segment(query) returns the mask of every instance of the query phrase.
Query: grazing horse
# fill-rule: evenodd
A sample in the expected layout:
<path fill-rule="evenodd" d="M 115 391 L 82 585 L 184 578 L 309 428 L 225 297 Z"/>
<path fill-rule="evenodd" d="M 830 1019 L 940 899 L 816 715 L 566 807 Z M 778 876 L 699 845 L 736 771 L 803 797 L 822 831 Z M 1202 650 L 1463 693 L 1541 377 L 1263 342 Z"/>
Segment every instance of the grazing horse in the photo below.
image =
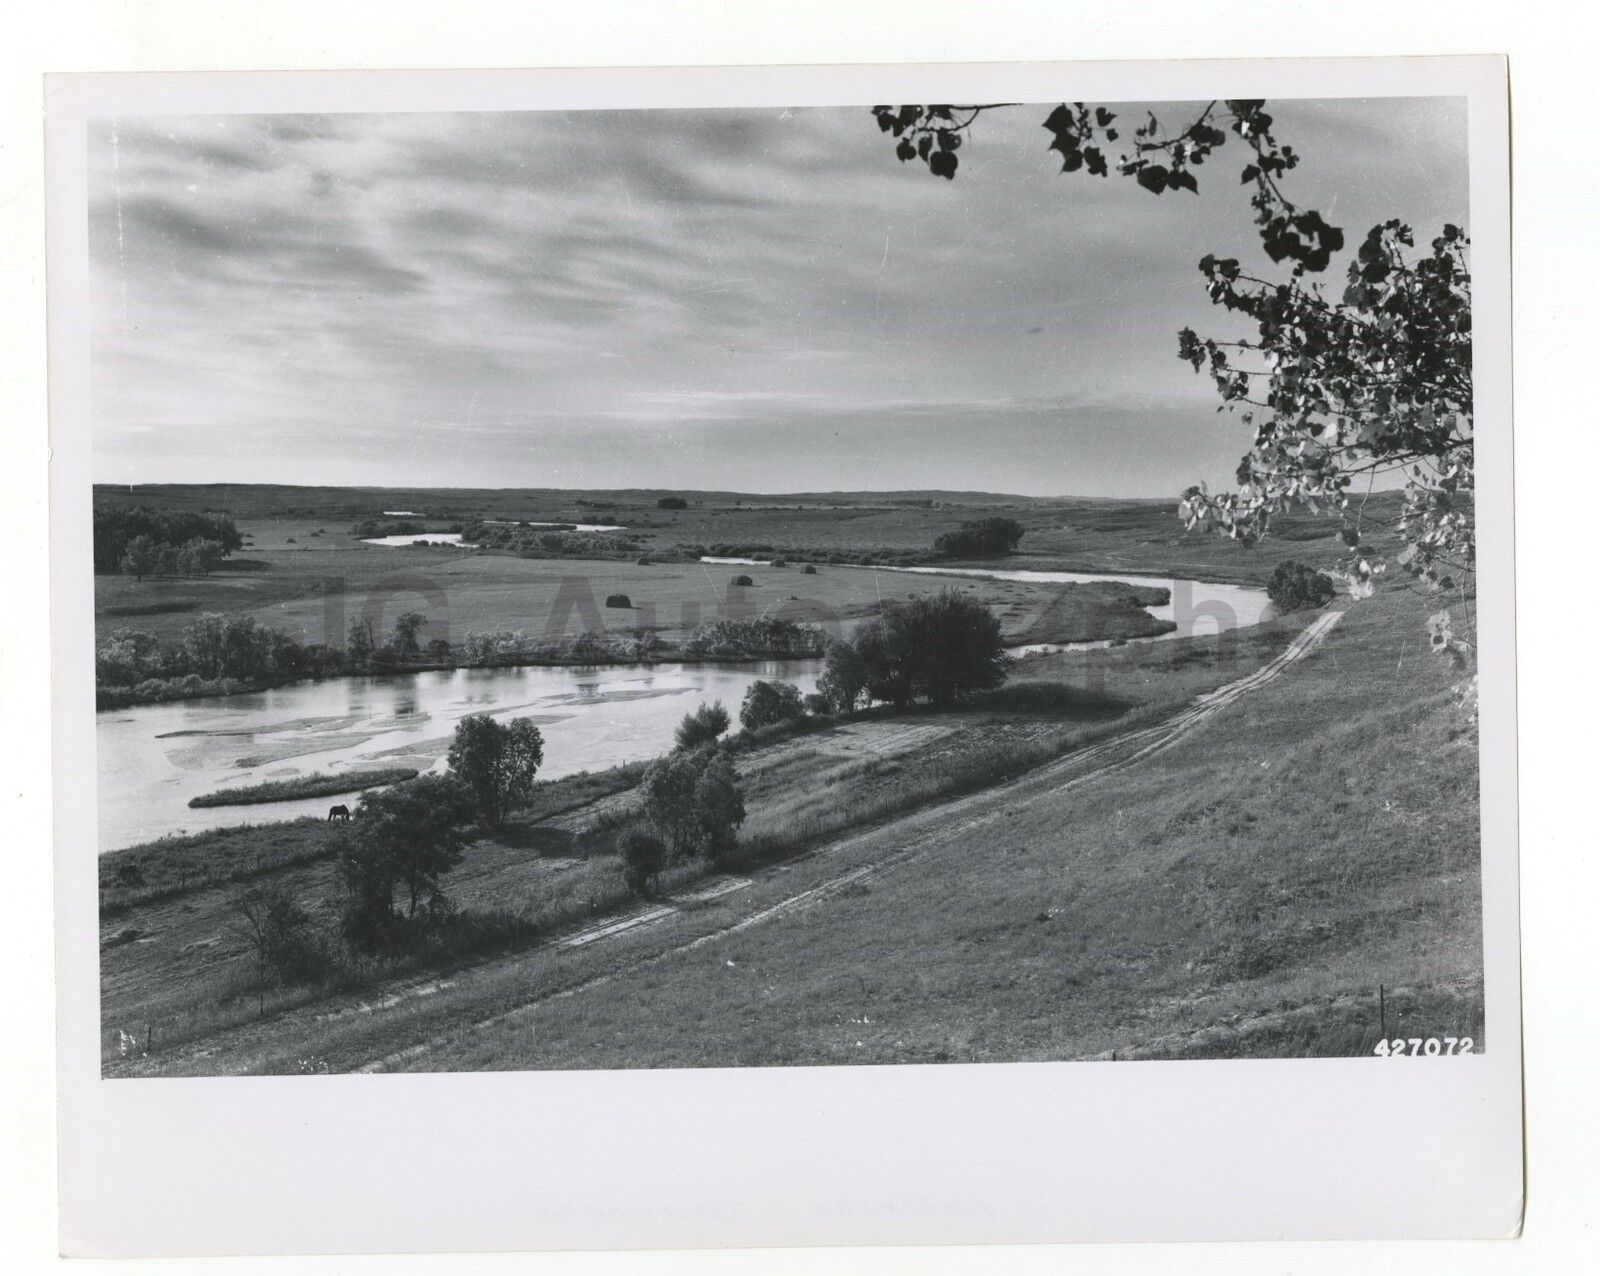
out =
<path fill-rule="evenodd" d="M 331 807 L 327 818 L 329 822 L 341 821 L 349 822 L 351 818 L 351 813 L 347 805 L 339 804 Z"/>

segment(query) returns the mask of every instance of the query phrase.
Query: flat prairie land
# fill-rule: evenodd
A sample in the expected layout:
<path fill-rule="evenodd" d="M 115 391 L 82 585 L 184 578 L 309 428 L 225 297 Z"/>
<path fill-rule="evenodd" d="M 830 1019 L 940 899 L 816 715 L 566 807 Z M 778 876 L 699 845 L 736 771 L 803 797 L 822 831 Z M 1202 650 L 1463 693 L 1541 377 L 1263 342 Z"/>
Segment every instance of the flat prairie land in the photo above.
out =
<path fill-rule="evenodd" d="M 613 518 L 657 556 L 684 546 L 734 552 L 759 546 L 749 557 L 810 553 L 930 552 L 937 536 L 969 520 L 998 515 L 1013 518 L 1026 529 L 1018 554 L 992 565 L 1264 584 L 1277 562 L 1291 557 L 1324 567 L 1340 557 L 1336 520 L 1295 515 L 1280 519 L 1273 537 L 1250 549 L 1216 535 L 1183 531 L 1171 501 L 1052 500 L 967 493 L 843 493 L 779 496 L 693 493 L 687 511 L 659 511 L 654 493 L 203 487 L 97 488 L 96 502 L 227 513 L 235 519 L 247 545 L 206 580 L 132 580 L 109 575 L 96 578 L 97 635 L 132 627 L 171 641 L 201 612 L 247 613 L 304 641 L 342 643 L 348 622 L 368 614 L 381 626 L 411 608 L 431 616 L 425 636 L 459 642 L 466 630 L 499 627 L 553 638 L 599 625 L 620 630 L 650 623 L 670 636 L 729 605 L 732 576 L 745 571 L 757 584 L 732 600 L 745 611 L 848 623 L 885 599 L 938 588 L 931 582 L 819 563 L 817 576 L 802 576 L 798 565 L 777 569 L 673 563 L 639 567 L 627 560 L 531 559 L 445 547 L 395 548 L 363 544 L 350 530 L 356 522 L 394 510 L 418 511 L 417 524 L 440 531 L 476 517 L 595 522 Z M 964 587 L 1001 607 L 1010 637 L 1051 641 L 1022 622 L 1021 612 L 1037 615 L 1061 594 L 1026 585 L 968 584 Z M 606 594 L 626 592 L 637 610 L 604 609 Z M 1371 513 L 1392 516 L 1393 495 L 1373 496 Z"/>
<path fill-rule="evenodd" d="M 1118 605 L 1097 590 L 970 578 L 929 576 L 821 563 L 813 576 L 794 563 L 781 568 L 692 562 L 639 565 L 631 560 L 535 559 L 441 547 L 381 547 L 362 544 L 347 535 L 308 540 L 302 527 L 294 545 L 269 545 L 262 535 L 208 579 L 139 580 L 103 575 L 96 580 L 97 624 L 101 639 L 117 628 L 139 629 L 171 643 L 202 613 L 246 614 L 303 642 L 343 644 L 349 623 L 366 616 L 381 635 L 403 611 L 420 611 L 429 618 L 421 637 L 459 644 L 469 631 L 524 629 L 530 639 L 554 639 L 584 632 L 649 627 L 676 641 L 700 624 L 725 616 L 773 616 L 814 623 L 839 633 L 886 602 L 954 587 L 993 606 L 1010 641 L 1062 641 L 1085 637 L 1124 637 L 1153 632 L 1140 608 Z M 606 597 L 626 593 L 632 607 L 606 608 Z M 749 588 L 731 583 L 740 574 L 752 578 Z"/>

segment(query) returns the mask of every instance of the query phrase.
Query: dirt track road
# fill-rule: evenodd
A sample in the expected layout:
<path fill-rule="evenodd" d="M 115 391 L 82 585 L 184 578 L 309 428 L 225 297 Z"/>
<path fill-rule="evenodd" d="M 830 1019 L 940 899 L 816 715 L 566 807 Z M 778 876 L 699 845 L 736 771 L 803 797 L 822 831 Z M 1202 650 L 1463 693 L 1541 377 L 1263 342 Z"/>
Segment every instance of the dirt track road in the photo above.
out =
<path fill-rule="evenodd" d="M 211 1075 L 259 1070 L 277 1042 L 293 1041 L 301 1028 L 327 1029 L 348 1022 L 358 1039 L 333 1052 L 340 1070 L 367 1073 L 423 1067 L 428 1053 L 473 1033 L 511 1023 L 551 1001 L 571 997 L 673 957 L 822 902 L 842 890 L 895 869 L 934 846 L 978 834 L 1031 798 L 1057 795 L 1156 756 L 1243 697 L 1273 682 L 1317 647 L 1344 615 L 1340 610 L 1321 614 L 1278 655 L 1254 672 L 1203 696 L 1165 720 L 1074 751 L 1009 781 L 922 809 L 903 818 L 828 842 L 804 858 L 746 877 L 721 874 L 692 889 L 529 949 L 449 976 L 402 981 L 385 989 L 380 997 L 286 1011 L 269 1019 L 109 1068 L 108 1075 L 170 1074 Z M 552 986 L 518 973 L 571 950 L 592 948 L 668 926 L 694 927 L 698 932 L 597 974 Z M 397 1035 L 372 1031 L 387 1012 L 416 1013 L 448 990 L 453 1010 L 431 1026 L 423 1013 L 408 1027 L 428 1034 L 401 1050 L 386 1049 Z M 820 869 L 824 875 L 797 892 L 781 893 L 788 874 L 810 877 Z M 470 1014 L 476 985 L 490 1014 Z M 526 994 L 508 993 L 507 986 L 526 983 Z"/>

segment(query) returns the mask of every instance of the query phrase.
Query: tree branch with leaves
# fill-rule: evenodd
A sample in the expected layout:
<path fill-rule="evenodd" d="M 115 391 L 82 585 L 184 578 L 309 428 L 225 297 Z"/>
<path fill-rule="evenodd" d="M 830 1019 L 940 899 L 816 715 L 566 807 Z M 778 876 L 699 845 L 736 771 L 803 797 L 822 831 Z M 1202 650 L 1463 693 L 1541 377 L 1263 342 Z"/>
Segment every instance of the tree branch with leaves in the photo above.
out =
<path fill-rule="evenodd" d="M 1179 334 L 1179 356 L 1212 380 L 1225 410 L 1235 411 L 1255 430 L 1252 448 L 1238 465 L 1235 490 L 1213 493 L 1202 483 L 1183 492 L 1178 511 L 1188 527 L 1220 531 L 1249 545 L 1269 533 L 1273 516 L 1293 507 L 1340 514 L 1351 595 L 1365 597 L 1387 564 L 1364 541 L 1362 489 L 1387 476 L 1404 485 L 1404 508 L 1395 528 L 1404 544 L 1394 561 L 1430 591 L 1458 588 L 1472 575 L 1474 461 L 1470 241 L 1460 226 L 1448 225 L 1420 252 L 1411 228 L 1394 219 L 1368 230 L 1349 263 L 1343 291 L 1331 298 L 1319 278 L 1346 246 L 1345 231 L 1288 197 L 1285 179 L 1302 157 L 1276 137 L 1265 100 L 1214 100 L 1173 128 L 1150 112 L 1131 130 L 1110 107 L 1062 102 L 1042 122 L 1065 173 L 1128 177 L 1150 193 L 1199 192 L 1199 171 L 1226 146 L 1243 147 L 1239 183 L 1251 188 L 1249 202 L 1264 254 L 1275 264 L 1288 264 L 1286 279 L 1250 273 L 1237 259 L 1207 255 L 1199 264 L 1211 302 L 1252 322 L 1254 335 L 1238 340 L 1206 339 L 1187 328 Z M 934 176 L 954 180 L 961 148 L 984 113 L 1012 104 L 876 106 L 871 111 L 902 162 L 920 160 Z M 1465 647 L 1443 613 L 1434 648 L 1459 654 Z"/>

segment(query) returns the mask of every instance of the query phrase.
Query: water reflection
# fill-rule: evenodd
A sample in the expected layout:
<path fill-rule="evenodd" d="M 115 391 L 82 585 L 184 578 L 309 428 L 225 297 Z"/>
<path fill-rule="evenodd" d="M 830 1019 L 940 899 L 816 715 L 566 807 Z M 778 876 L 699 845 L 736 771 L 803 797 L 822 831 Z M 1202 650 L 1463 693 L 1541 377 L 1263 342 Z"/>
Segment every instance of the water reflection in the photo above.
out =
<path fill-rule="evenodd" d="M 678 720 L 701 704 L 720 699 L 734 714 L 751 681 L 781 677 L 811 692 L 821 665 L 814 660 L 731 665 L 473 669 L 304 683 L 257 694 L 135 707 L 97 718 L 100 847 L 104 851 L 175 832 L 327 813 L 328 799 L 194 810 L 186 802 L 201 793 L 299 774 L 393 766 L 441 770 L 456 721 L 470 713 L 489 712 L 504 719 L 528 715 L 545 735 L 546 779 L 658 755 L 669 748 Z"/>
<path fill-rule="evenodd" d="M 215 790 L 300 774 L 403 765 L 421 770 L 442 769 L 455 722 L 472 712 L 533 717 L 545 735 L 546 779 L 650 757 L 669 749 L 678 720 L 702 704 L 719 699 L 735 714 L 749 684 L 758 678 L 782 678 L 814 691 L 820 661 L 792 661 L 703 666 L 538 667 L 433 671 L 405 676 L 337 679 L 286 687 L 257 694 L 135 707 L 97 717 L 100 848 L 110 850 L 169 833 L 327 813 L 328 799 L 197 810 L 187 808 L 189 798 Z M 1169 637 L 1226 631 L 1271 617 L 1270 605 L 1261 589 L 1121 575 L 947 568 L 885 569 L 957 576 L 987 576 L 1045 584 L 1105 580 L 1157 585 L 1172 590 L 1172 603 L 1148 611 L 1179 626 Z M 1032 644 L 1027 650 L 1088 650 L 1108 643 Z"/>

